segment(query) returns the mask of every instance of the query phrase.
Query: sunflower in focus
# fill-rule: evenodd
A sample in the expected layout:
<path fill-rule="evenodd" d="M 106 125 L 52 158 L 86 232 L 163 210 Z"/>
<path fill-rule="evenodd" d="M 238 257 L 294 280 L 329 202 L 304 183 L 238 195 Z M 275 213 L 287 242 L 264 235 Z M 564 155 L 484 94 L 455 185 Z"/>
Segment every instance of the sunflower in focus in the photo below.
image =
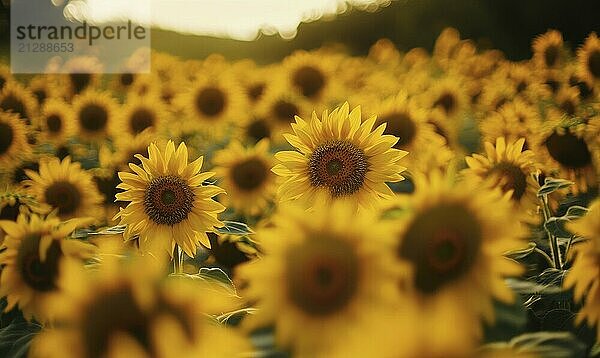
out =
<path fill-rule="evenodd" d="M 162 129 L 163 123 L 168 120 L 167 110 L 161 101 L 157 99 L 152 100 L 146 97 L 132 99 L 127 101 L 123 107 L 119 112 L 119 126 L 121 129 L 120 133 L 124 132 L 129 135 L 134 136 L 146 130 L 153 132 L 157 132 Z"/>
<path fill-rule="evenodd" d="M 504 196 L 497 190 L 492 191 L 468 182 L 455 183 L 450 175 L 443 176 L 439 171 L 426 175 L 415 175 L 416 190 L 411 197 L 401 199 L 400 205 L 408 211 L 407 215 L 391 220 L 398 229 L 395 238 L 398 263 L 404 273 L 398 287 L 411 298 L 406 304 L 419 316 L 418 330 L 427 344 L 427 352 L 421 356 L 436 356 L 448 351 L 461 351 L 465 354 L 475 347 L 482 334 L 481 318 L 488 322 L 494 322 L 493 299 L 505 302 L 513 302 L 513 293 L 504 281 L 505 277 L 519 275 L 523 270 L 518 263 L 503 256 L 507 251 L 522 248 L 525 232 L 518 222 L 511 220 L 512 208 L 508 197 Z"/>
<path fill-rule="evenodd" d="M 248 284 L 242 293 L 247 300 L 256 301 L 257 312 L 242 323 L 249 328 L 260 328 L 275 322 L 275 336 L 277 345 L 292 352 L 295 357 L 387 356 L 390 348 L 383 341 L 381 334 L 387 332 L 390 315 L 397 299 L 397 273 L 390 262 L 390 253 L 385 238 L 390 235 L 391 228 L 368 213 L 356 215 L 354 204 L 343 201 L 339 201 L 327 206 L 322 202 L 311 211 L 307 212 L 296 206 L 283 206 L 273 219 L 274 226 L 258 231 L 256 235 L 265 252 L 263 257 L 238 267 L 235 277 Z"/>
<path fill-rule="evenodd" d="M 563 51 L 563 38 L 561 33 L 556 30 L 548 30 L 547 32 L 535 38 L 532 43 L 533 57 L 533 61 L 539 68 L 546 69 L 552 69 L 560 67 L 562 64 L 564 56 Z"/>
<path fill-rule="evenodd" d="M 582 218 L 574 222 L 567 223 L 567 228 L 572 232 L 582 236 L 586 241 L 578 243 L 573 246 L 573 251 L 574 262 L 565 279 L 564 284 L 564 288 L 574 288 L 574 298 L 576 302 L 584 300 L 583 307 L 579 312 L 576 321 L 578 324 L 586 320 L 590 326 L 597 326 L 600 319 L 600 281 L 597 273 L 600 269 L 600 200 L 596 199 L 589 207 L 588 213 Z M 600 329 L 597 329 L 597 339 L 600 340 Z"/>
<path fill-rule="evenodd" d="M 27 156 L 31 151 L 27 138 L 28 133 L 27 128 L 17 115 L 0 111 L 0 167 L 4 170 L 14 165 L 18 158 Z"/>
<path fill-rule="evenodd" d="M 73 103 L 73 108 L 78 129 L 78 135 L 82 138 L 89 141 L 103 141 L 108 136 L 113 133 L 115 124 L 115 117 L 117 113 L 118 104 L 111 95 L 107 92 L 86 91 L 86 92 L 76 97 Z"/>
<path fill-rule="evenodd" d="M 126 240 L 130 240 L 139 235 L 140 249 L 144 252 L 150 252 L 156 254 L 167 252 L 172 255 L 176 244 L 190 257 L 194 257 L 199 244 L 211 247 L 206 232 L 223 225 L 218 219 L 217 214 L 224 211 L 225 207 L 211 198 L 225 191 L 215 185 L 203 185 L 203 182 L 213 176 L 213 172 L 200 172 L 203 161 L 203 156 L 188 164 L 188 152 L 185 144 L 181 143 L 176 150 L 173 141 L 169 141 L 161 151 L 153 142 L 148 148 L 148 158 L 138 154 L 134 156 L 142 162 L 141 166 L 133 164 L 128 165 L 136 173 L 120 172 L 119 177 L 123 182 L 117 186 L 125 191 L 116 195 L 117 200 L 129 202 L 126 208 L 120 210 L 114 219 L 120 219 L 120 225 L 127 225 L 124 234 Z"/>
<path fill-rule="evenodd" d="M 66 259 L 82 259 L 92 257 L 94 246 L 68 237 L 75 229 L 85 225 L 90 220 L 82 219 L 75 219 L 64 222 L 55 217 L 42 217 L 35 214 L 28 216 L 21 214 L 16 221 L 0 221 L 0 228 L 7 233 L 2 247 L 6 250 L 0 253 L 0 264 L 2 268 L 0 275 L 0 296 L 6 296 L 8 304 L 5 310 L 7 312 L 17 305 L 28 320 L 34 318 L 41 322 L 49 319 L 52 312 L 48 305 L 50 297 L 59 293 L 58 281 L 62 273 L 61 262 Z"/>
<path fill-rule="evenodd" d="M 226 296 L 207 283 L 176 277 L 162 278 L 161 266 L 153 260 L 140 258 L 121 263 L 107 257 L 100 268 L 94 271 L 86 271 L 78 265 L 64 265 L 65 273 L 58 284 L 64 293 L 51 303 L 63 324 L 45 328 L 32 343 L 31 352 L 33 356 L 74 358 L 79 357 L 233 357 L 249 354 L 251 347 L 249 343 L 239 332 L 216 323 L 209 315 L 224 312 L 235 308 L 235 299 Z"/>
<path fill-rule="evenodd" d="M 34 118 L 37 112 L 37 102 L 34 96 L 26 87 L 15 81 L 6 84 L 0 93 L 0 109 L 6 112 L 11 112 L 17 114 L 22 121 L 27 124 L 32 124 Z"/>
<path fill-rule="evenodd" d="M 269 152 L 269 140 L 262 140 L 252 147 L 244 148 L 241 143 L 234 141 L 225 149 L 215 153 L 212 161 L 215 166 L 214 171 L 221 180 L 222 185 L 227 193 L 224 204 L 240 211 L 245 214 L 258 215 L 266 208 L 274 196 L 276 187 L 275 182 L 275 175 L 271 172 L 274 162 L 272 156 Z"/>
<path fill-rule="evenodd" d="M 516 211 L 532 218 L 536 214 L 538 202 L 537 193 L 539 186 L 532 174 L 536 171 L 535 156 L 531 150 L 523 150 L 524 138 L 514 141 L 507 142 L 503 136 L 496 139 L 495 145 L 489 142 L 485 142 L 485 156 L 480 154 L 474 154 L 465 158 L 468 168 L 464 170 L 463 174 L 479 183 L 486 182 L 493 187 L 498 187 L 505 193 L 509 193 Z"/>
<path fill-rule="evenodd" d="M 592 32 L 586 39 L 584 45 L 577 51 L 578 73 L 579 77 L 591 87 L 596 87 L 600 81 L 600 40 L 595 32 Z"/>
<path fill-rule="evenodd" d="M 94 182 L 91 174 L 82 169 L 80 163 L 74 163 L 68 157 L 62 160 L 55 158 L 46 158 L 39 161 L 39 172 L 24 170 L 30 179 L 24 182 L 28 192 L 36 198 L 38 202 L 49 210 L 56 210 L 58 216 L 63 220 L 79 217 L 99 217 L 99 212 L 103 199 Z"/>
<path fill-rule="evenodd" d="M 281 200 L 293 200 L 300 199 L 311 203 L 317 193 L 325 193 L 331 201 L 342 197 L 350 198 L 361 207 L 370 207 L 380 199 L 394 196 L 386 182 L 396 182 L 404 179 L 400 173 L 405 169 L 399 162 L 408 152 L 393 148 L 399 138 L 384 134 L 385 124 L 373 129 L 377 118 L 373 116 L 363 122 L 361 118 L 360 106 L 349 112 L 349 105 L 346 103 L 331 112 L 324 111 L 320 120 L 314 112 L 310 120 L 306 121 L 298 116 L 292 126 L 294 133 L 284 135 L 286 139 L 298 151 L 280 151 L 274 155 L 279 162 L 272 170 L 284 180 L 277 191 Z"/>
<path fill-rule="evenodd" d="M 44 139 L 58 146 L 65 144 L 69 138 L 75 134 L 76 130 L 76 124 L 74 114 L 72 107 L 67 104 L 63 101 L 59 99 L 51 98 L 53 99 L 48 99 L 42 108 L 40 117 L 38 121 L 42 131 L 42 135 Z"/>

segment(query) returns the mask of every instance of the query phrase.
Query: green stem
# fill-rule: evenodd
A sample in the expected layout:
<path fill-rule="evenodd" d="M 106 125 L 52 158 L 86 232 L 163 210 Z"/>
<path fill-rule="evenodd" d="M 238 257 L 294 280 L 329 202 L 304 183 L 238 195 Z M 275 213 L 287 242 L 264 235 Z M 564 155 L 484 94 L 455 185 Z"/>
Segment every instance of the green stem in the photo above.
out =
<path fill-rule="evenodd" d="M 173 267 L 174 271 L 172 271 L 176 274 L 180 274 L 183 273 L 183 252 L 180 247 L 177 244 L 174 249 L 173 256 Z"/>
<path fill-rule="evenodd" d="M 562 261 L 559 248 L 557 239 L 549 230 L 545 228 L 547 234 L 551 249 L 551 256 L 554 264 L 554 268 L 562 270 Z M 545 224 L 549 220 L 552 215 L 549 206 L 548 202 L 547 195 L 543 195 L 541 198 L 542 203 L 542 207 L 544 219 Z"/>

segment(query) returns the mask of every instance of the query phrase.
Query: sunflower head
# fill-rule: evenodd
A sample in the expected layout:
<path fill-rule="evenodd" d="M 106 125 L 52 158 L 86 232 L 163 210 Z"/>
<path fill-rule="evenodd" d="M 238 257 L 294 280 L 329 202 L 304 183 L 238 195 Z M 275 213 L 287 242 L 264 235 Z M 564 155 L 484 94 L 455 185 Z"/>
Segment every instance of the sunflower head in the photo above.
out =
<path fill-rule="evenodd" d="M 66 239 L 75 228 L 85 225 L 90 220 L 82 219 L 77 219 L 62 223 L 55 217 L 44 218 L 32 213 L 29 217 L 21 213 L 15 221 L 0 221 L 0 226 L 7 234 L 4 244 L 6 250 L 0 254 L 0 262 L 3 266 L 0 278 L 1 287 L 0 294 L 7 297 L 8 304 L 7 311 L 18 305 L 28 319 L 35 318 L 42 321 L 48 319 L 51 312 L 48 308 L 48 301 L 50 296 L 59 292 L 58 283 L 61 273 L 61 262 L 66 259 L 80 257 L 89 257 L 93 251 L 93 246 L 79 241 Z"/>
<path fill-rule="evenodd" d="M 164 148 L 159 149 L 153 142 L 148 148 L 148 158 L 138 154 L 134 156 L 141 161 L 141 165 L 129 164 L 134 173 L 120 172 L 119 176 L 122 182 L 117 188 L 125 190 L 115 196 L 120 201 L 129 202 L 126 208 L 120 210 L 114 219 L 120 219 L 120 225 L 127 225 L 124 238 L 132 239 L 137 235 L 140 240 L 140 249 L 145 252 L 166 253 L 172 254 L 176 244 L 188 255 L 194 257 L 199 243 L 211 247 L 206 232 L 222 225 L 216 215 L 225 209 L 211 197 L 225 192 L 215 185 L 205 185 L 204 181 L 213 176 L 212 172 L 201 173 L 202 157 L 188 164 L 188 154 L 186 145 L 182 142 L 176 150 L 173 141 L 169 141 Z"/>
<path fill-rule="evenodd" d="M 27 133 L 28 135 L 27 128 L 25 125 L 16 114 L 9 113 L 0 111 L 0 165 L 10 167 L 15 163 L 19 163 L 18 159 L 22 157 L 27 157 L 31 151 L 31 147 L 28 142 Z"/>
<path fill-rule="evenodd" d="M 580 77 L 592 87 L 597 85 L 600 80 L 600 40 L 594 31 L 587 37 L 583 46 L 577 51 L 578 69 L 578 73 Z"/>
<path fill-rule="evenodd" d="M 73 104 L 75 120 L 78 127 L 78 133 L 83 139 L 95 141 L 104 140 L 106 136 L 113 133 L 115 117 L 117 110 L 117 104 L 110 94 L 106 92 L 87 91 L 79 96 L 78 95 Z"/>
<path fill-rule="evenodd" d="M 534 54 L 533 58 L 536 64 L 542 68 L 557 68 L 562 64 L 563 52 L 563 41 L 562 34 L 556 30 L 549 30 L 535 39 L 534 40 L 532 46 Z"/>
<path fill-rule="evenodd" d="M 385 124 L 373 129 L 377 118 L 374 116 L 363 122 L 359 106 L 349 113 L 349 106 L 346 102 L 342 107 L 337 108 L 330 113 L 326 110 L 320 120 L 314 112 L 309 122 L 296 116 L 296 123 L 291 124 L 294 134 L 286 134 L 285 137 L 298 151 L 281 151 L 274 156 L 281 162 L 273 168 L 274 172 L 285 180 L 279 188 L 279 195 L 284 200 L 299 199 L 309 199 L 319 192 L 324 192 L 332 199 L 352 197 L 360 206 L 369 206 L 382 197 L 391 196 L 391 192 L 385 183 L 399 181 L 404 178 L 399 174 L 405 169 L 399 163 L 406 152 L 393 148 L 398 139 L 393 136 L 384 134 Z"/>
<path fill-rule="evenodd" d="M 19 116 L 19 118 L 27 124 L 31 124 L 33 119 L 37 113 L 37 101 L 31 92 L 26 88 L 17 82 L 12 82 L 4 86 L 4 87 L 0 93 L 0 109 L 6 112 L 11 112 Z"/>

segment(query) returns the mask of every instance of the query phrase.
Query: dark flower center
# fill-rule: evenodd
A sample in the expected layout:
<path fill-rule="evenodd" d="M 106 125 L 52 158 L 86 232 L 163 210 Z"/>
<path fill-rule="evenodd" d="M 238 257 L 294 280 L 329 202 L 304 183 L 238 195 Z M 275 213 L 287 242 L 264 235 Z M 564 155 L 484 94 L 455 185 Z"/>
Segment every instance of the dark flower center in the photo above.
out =
<path fill-rule="evenodd" d="M 73 73 L 69 75 L 70 80 L 74 93 L 77 94 L 81 93 L 84 89 L 88 87 L 91 82 L 91 74 L 85 73 Z"/>
<path fill-rule="evenodd" d="M 6 204 L 0 211 L 0 220 L 3 220 L 16 221 L 20 211 L 19 207 L 21 205 L 18 199 L 17 199 L 14 205 Z"/>
<path fill-rule="evenodd" d="M 550 78 L 545 81 L 546 86 L 547 85 L 548 85 L 553 93 L 556 93 L 560 87 L 560 82 L 557 81 L 553 79 Z"/>
<path fill-rule="evenodd" d="M 324 87 L 326 82 L 325 76 L 323 74 L 319 69 L 309 66 L 303 66 L 298 69 L 295 72 L 292 79 L 295 86 L 298 87 L 303 95 L 310 98 L 318 96 L 321 91 Z"/>
<path fill-rule="evenodd" d="M 559 135 L 555 130 L 545 141 L 545 145 L 551 157 L 554 159 L 564 167 L 574 169 L 583 168 L 591 164 L 591 154 L 585 141 L 569 132 L 568 132 L 563 135 Z"/>
<path fill-rule="evenodd" d="M 547 47 L 544 51 L 543 56 L 544 54 L 544 61 L 546 65 L 546 67 L 554 67 L 556 64 L 559 57 L 560 52 L 560 48 L 556 45 L 552 45 Z"/>
<path fill-rule="evenodd" d="M 106 109 L 102 106 L 95 104 L 91 103 L 84 106 L 80 111 L 79 116 L 79 120 L 83 128 L 87 131 L 93 132 L 97 132 L 102 130 L 106 127 L 108 120 L 108 114 Z"/>
<path fill-rule="evenodd" d="M 117 186 L 121 181 L 118 176 L 118 172 L 115 171 L 112 176 L 108 177 L 94 177 L 94 180 L 99 190 L 104 197 L 104 204 L 114 204 L 116 199 L 116 194 L 122 192 L 123 190 L 117 188 Z"/>
<path fill-rule="evenodd" d="M 51 114 L 46 118 L 46 122 L 48 130 L 53 133 L 58 133 L 61 131 L 62 125 L 62 119 L 60 115 L 56 114 Z"/>
<path fill-rule="evenodd" d="M 247 191 L 251 191 L 260 187 L 266 180 L 269 170 L 263 161 L 258 158 L 251 158 L 234 165 L 231 170 L 232 179 L 236 186 L 241 189 Z"/>
<path fill-rule="evenodd" d="M 228 240 L 220 242 L 216 233 L 207 233 L 211 246 L 210 250 L 211 254 L 219 265 L 223 266 L 231 271 L 240 264 L 249 261 L 250 259 L 247 254 L 242 251 L 237 247 L 236 243 Z"/>
<path fill-rule="evenodd" d="M 199 111 L 203 114 L 209 117 L 213 117 L 217 116 L 222 113 L 225 109 L 227 103 L 227 99 L 225 93 L 219 89 L 212 87 L 201 89 L 196 96 L 196 106 Z"/>
<path fill-rule="evenodd" d="M 261 98 L 264 92 L 265 88 L 265 84 L 263 83 L 258 83 L 249 87 L 247 91 L 248 96 L 252 102 L 255 102 Z"/>
<path fill-rule="evenodd" d="M 26 112 L 25 105 L 21 98 L 18 97 L 11 93 L 2 98 L 0 102 L 0 108 L 5 111 L 14 113 L 19 115 L 21 119 L 27 120 L 28 125 L 30 120 L 28 117 Z"/>
<path fill-rule="evenodd" d="M 157 316 L 164 314 L 174 317 L 184 330 L 188 339 L 191 340 L 193 336 L 193 327 L 185 312 L 180 308 L 168 303 L 161 297 L 157 300 L 156 306 L 144 311 L 136 301 L 131 288 L 126 285 L 107 290 L 94 297 L 93 301 L 87 304 L 83 313 L 80 330 L 86 357 L 105 357 L 110 345 L 116 334 L 125 334 L 134 339 L 151 356 L 157 356 L 156 348 L 153 344 L 151 335 L 154 321 Z"/>
<path fill-rule="evenodd" d="M 384 133 L 398 137 L 398 142 L 394 146 L 394 148 L 405 148 L 412 143 L 416 136 L 417 128 L 414 122 L 408 113 L 404 112 L 395 112 L 380 118 L 378 121 L 378 125 L 386 122 L 386 128 Z"/>
<path fill-rule="evenodd" d="M 124 73 L 122 74 L 121 74 L 119 79 L 122 86 L 128 87 L 133 83 L 134 79 L 134 75 L 131 73 Z"/>
<path fill-rule="evenodd" d="M 600 77 L 600 50 L 596 50 L 592 52 L 589 55 L 587 63 L 589 71 L 593 75 L 595 79 L 599 79 Z"/>
<path fill-rule="evenodd" d="M 410 261 L 415 267 L 414 286 L 424 294 L 433 294 L 444 286 L 460 278 L 470 270 L 475 261 L 481 245 L 482 237 L 482 230 L 479 223 L 469 210 L 458 204 L 441 204 L 426 210 L 415 217 L 410 224 L 399 247 L 398 255 Z"/>
<path fill-rule="evenodd" d="M 59 275 L 59 266 L 60 260 L 63 255 L 59 241 L 53 240 L 46 252 L 46 257 L 44 261 L 41 260 L 39 254 L 39 246 L 41 238 L 40 234 L 31 234 L 23 239 L 18 251 L 16 263 L 21 276 L 24 282 L 33 289 L 37 291 L 44 292 L 52 291 L 57 289 L 56 282 Z"/>
<path fill-rule="evenodd" d="M 194 196 L 193 190 L 180 177 L 170 176 L 153 178 L 146 190 L 144 202 L 145 213 L 156 223 L 160 225 L 174 225 L 179 223 L 186 219 L 193 208 Z"/>
<path fill-rule="evenodd" d="M 313 186 L 318 187 L 324 186 L 328 188 L 332 196 L 336 197 L 351 194 L 357 191 L 363 186 L 368 168 L 368 162 L 364 152 L 353 144 L 345 141 L 335 140 L 323 144 L 317 147 L 310 156 L 309 161 L 309 178 Z"/>
<path fill-rule="evenodd" d="M 575 114 L 576 110 L 576 106 L 574 102 L 572 100 L 568 99 L 566 100 L 564 100 L 559 106 L 561 110 L 567 114 L 572 116 Z"/>
<path fill-rule="evenodd" d="M 252 122 L 246 127 L 246 135 L 250 138 L 257 142 L 264 138 L 269 138 L 271 134 L 271 130 L 267 122 L 263 119 L 257 119 Z"/>
<path fill-rule="evenodd" d="M 290 123 L 294 120 L 294 116 L 298 115 L 299 111 L 298 107 L 293 103 L 283 100 L 278 100 L 273 107 L 273 114 L 276 120 L 286 124 Z"/>
<path fill-rule="evenodd" d="M 444 110 L 446 114 L 450 114 L 454 112 L 456 107 L 456 102 L 457 102 L 455 97 L 452 93 L 448 92 L 443 92 L 438 98 L 435 102 L 434 101 L 433 107 L 440 107 Z"/>
<path fill-rule="evenodd" d="M 287 292 L 292 302 L 299 308 L 306 313 L 313 316 L 326 316 L 334 313 L 344 308 L 351 301 L 357 290 L 359 282 L 359 259 L 351 246 L 347 243 L 337 239 L 325 237 L 310 238 L 290 253 L 286 262 L 287 274 Z"/>
<path fill-rule="evenodd" d="M 44 103 L 47 97 L 47 94 L 45 89 L 41 88 L 34 91 L 33 92 L 33 93 L 37 100 L 40 105 Z"/>
<path fill-rule="evenodd" d="M 13 127 L 9 124 L 5 122 L 0 122 L 0 155 L 1 155 L 7 152 L 10 148 L 13 143 L 14 138 L 14 134 Z"/>
<path fill-rule="evenodd" d="M 512 199 L 518 202 L 525 193 L 527 186 L 527 177 L 521 168 L 511 163 L 501 162 L 494 166 L 490 171 L 490 175 L 497 175 L 500 182 L 501 187 L 504 192 L 508 192 L 509 190 L 513 190 Z"/>
<path fill-rule="evenodd" d="M 156 120 L 154 112 L 146 108 L 137 108 L 131 115 L 129 123 L 130 125 L 130 129 L 132 133 L 137 134 L 148 128 L 153 126 Z"/>
<path fill-rule="evenodd" d="M 69 215 L 74 213 L 80 206 L 82 199 L 82 193 L 80 193 L 78 189 L 73 183 L 66 181 L 59 181 L 50 185 L 45 192 L 45 201 L 54 208 L 58 208 L 59 215 Z"/>

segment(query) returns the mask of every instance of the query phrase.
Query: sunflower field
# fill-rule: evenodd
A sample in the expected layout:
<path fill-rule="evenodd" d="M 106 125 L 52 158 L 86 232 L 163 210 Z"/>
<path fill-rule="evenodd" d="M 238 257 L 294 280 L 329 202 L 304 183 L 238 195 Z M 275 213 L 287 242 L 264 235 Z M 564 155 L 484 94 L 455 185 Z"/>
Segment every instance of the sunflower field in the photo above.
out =
<path fill-rule="evenodd" d="M 366 56 L 355 56 L 337 46 L 295 51 L 276 64 L 259 65 L 250 59 L 231 61 L 216 53 L 204 59 L 184 59 L 154 50 L 150 74 L 93 74 L 93 60 L 83 57 L 72 65 L 91 73 L 13 76 L 5 63 L 0 68 L 0 357 L 600 357 L 600 207 L 600 38 L 592 32 L 576 47 L 567 44 L 559 31 L 549 30 L 531 40 L 532 57 L 524 61 L 509 61 L 500 50 L 480 48 L 453 28 L 444 29 L 430 53 L 421 47 L 402 52 L 388 39 L 377 40 Z"/>

